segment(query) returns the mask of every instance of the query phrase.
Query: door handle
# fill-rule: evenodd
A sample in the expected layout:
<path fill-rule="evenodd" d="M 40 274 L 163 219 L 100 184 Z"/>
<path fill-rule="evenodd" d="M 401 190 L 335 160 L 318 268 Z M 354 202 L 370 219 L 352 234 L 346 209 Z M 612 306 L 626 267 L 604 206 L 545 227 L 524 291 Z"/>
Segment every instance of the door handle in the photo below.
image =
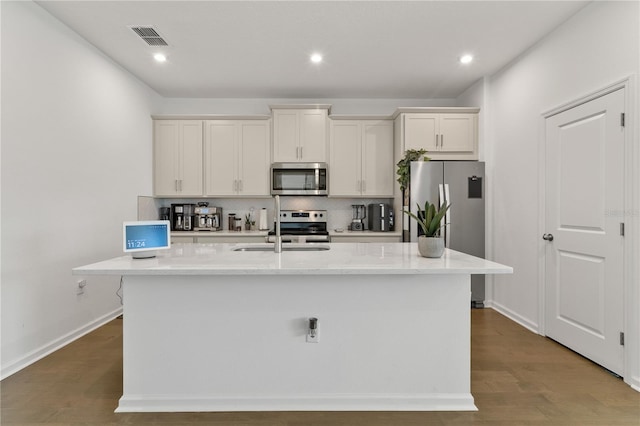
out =
<path fill-rule="evenodd" d="M 543 240 L 550 241 L 550 242 L 553 241 L 554 237 L 552 234 L 545 234 L 542 236 Z"/>
<path fill-rule="evenodd" d="M 451 208 L 449 207 L 445 214 L 444 221 L 445 219 L 444 229 L 443 231 L 445 235 L 445 246 L 450 249 L 451 237 L 451 228 L 447 225 L 451 222 L 450 218 L 451 212 Z M 450 198 L 449 184 L 444 184 L 445 200 L 445 204 L 450 206 L 451 202 L 450 203 L 451 196 Z"/>

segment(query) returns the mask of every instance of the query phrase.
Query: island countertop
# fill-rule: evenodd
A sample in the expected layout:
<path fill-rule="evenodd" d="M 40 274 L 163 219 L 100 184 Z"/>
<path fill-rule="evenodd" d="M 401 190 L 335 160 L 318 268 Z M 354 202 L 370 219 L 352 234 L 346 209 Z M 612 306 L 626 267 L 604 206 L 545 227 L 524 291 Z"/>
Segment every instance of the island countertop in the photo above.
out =
<path fill-rule="evenodd" d="M 330 248 L 323 251 L 234 251 L 243 247 L 274 247 L 268 244 L 214 244 L 176 244 L 151 259 L 134 259 L 129 255 L 73 269 L 75 275 L 120 275 L 123 295 L 123 393 L 116 412 L 289 411 L 476 411 L 470 385 L 470 332 L 471 274 L 493 274 L 512 273 L 510 267 L 448 249 L 440 259 L 419 257 L 417 243 L 349 243 L 319 244 Z M 283 247 L 312 248 L 313 244 L 287 244 Z"/>
<path fill-rule="evenodd" d="M 417 243 L 353 243 L 317 244 L 331 248 L 323 251 L 284 251 L 279 254 L 269 251 L 233 251 L 239 248 L 263 246 L 272 248 L 273 244 L 174 244 L 170 250 L 158 251 L 156 258 L 144 259 L 134 259 L 128 255 L 72 269 L 74 275 L 149 275 L 180 276 L 189 275 L 336 275 L 365 274 L 508 274 L 514 272 L 511 267 L 448 249 L 441 258 L 424 258 L 418 255 Z M 291 246 L 300 246 L 300 244 L 287 244 Z M 307 248 L 312 244 L 301 244 Z"/>

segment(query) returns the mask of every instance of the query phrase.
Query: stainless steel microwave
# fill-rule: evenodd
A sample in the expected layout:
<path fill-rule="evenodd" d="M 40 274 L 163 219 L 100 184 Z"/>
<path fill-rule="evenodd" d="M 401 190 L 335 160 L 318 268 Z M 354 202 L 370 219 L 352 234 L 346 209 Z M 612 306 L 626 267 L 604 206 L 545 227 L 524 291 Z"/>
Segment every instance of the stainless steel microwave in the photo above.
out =
<path fill-rule="evenodd" d="M 273 163 L 271 167 L 271 195 L 328 195 L 328 178 L 327 173 L 328 169 L 326 163 Z"/>

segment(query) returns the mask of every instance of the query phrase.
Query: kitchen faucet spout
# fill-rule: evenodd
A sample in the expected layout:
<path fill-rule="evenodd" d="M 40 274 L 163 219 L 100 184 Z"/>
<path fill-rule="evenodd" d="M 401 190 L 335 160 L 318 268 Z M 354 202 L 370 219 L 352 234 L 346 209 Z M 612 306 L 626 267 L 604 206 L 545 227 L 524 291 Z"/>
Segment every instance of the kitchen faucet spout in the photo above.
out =
<path fill-rule="evenodd" d="M 275 227 L 275 236 L 274 253 L 281 253 L 282 251 L 281 223 L 281 211 L 280 196 L 275 194 L 275 220 L 276 218 Z"/>

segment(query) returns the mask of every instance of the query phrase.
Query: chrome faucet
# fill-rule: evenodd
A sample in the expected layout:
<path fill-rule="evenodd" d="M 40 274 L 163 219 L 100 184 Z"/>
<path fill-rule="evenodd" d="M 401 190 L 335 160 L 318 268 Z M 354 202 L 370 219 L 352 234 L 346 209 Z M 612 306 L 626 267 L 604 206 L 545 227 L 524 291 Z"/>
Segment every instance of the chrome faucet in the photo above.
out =
<path fill-rule="evenodd" d="M 275 195 L 275 220 L 276 218 L 275 231 L 276 235 L 275 236 L 274 253 L 281 253 L 282 251 L 281 223 L 281 210 L 280 199 L 279 195 Z"/>

